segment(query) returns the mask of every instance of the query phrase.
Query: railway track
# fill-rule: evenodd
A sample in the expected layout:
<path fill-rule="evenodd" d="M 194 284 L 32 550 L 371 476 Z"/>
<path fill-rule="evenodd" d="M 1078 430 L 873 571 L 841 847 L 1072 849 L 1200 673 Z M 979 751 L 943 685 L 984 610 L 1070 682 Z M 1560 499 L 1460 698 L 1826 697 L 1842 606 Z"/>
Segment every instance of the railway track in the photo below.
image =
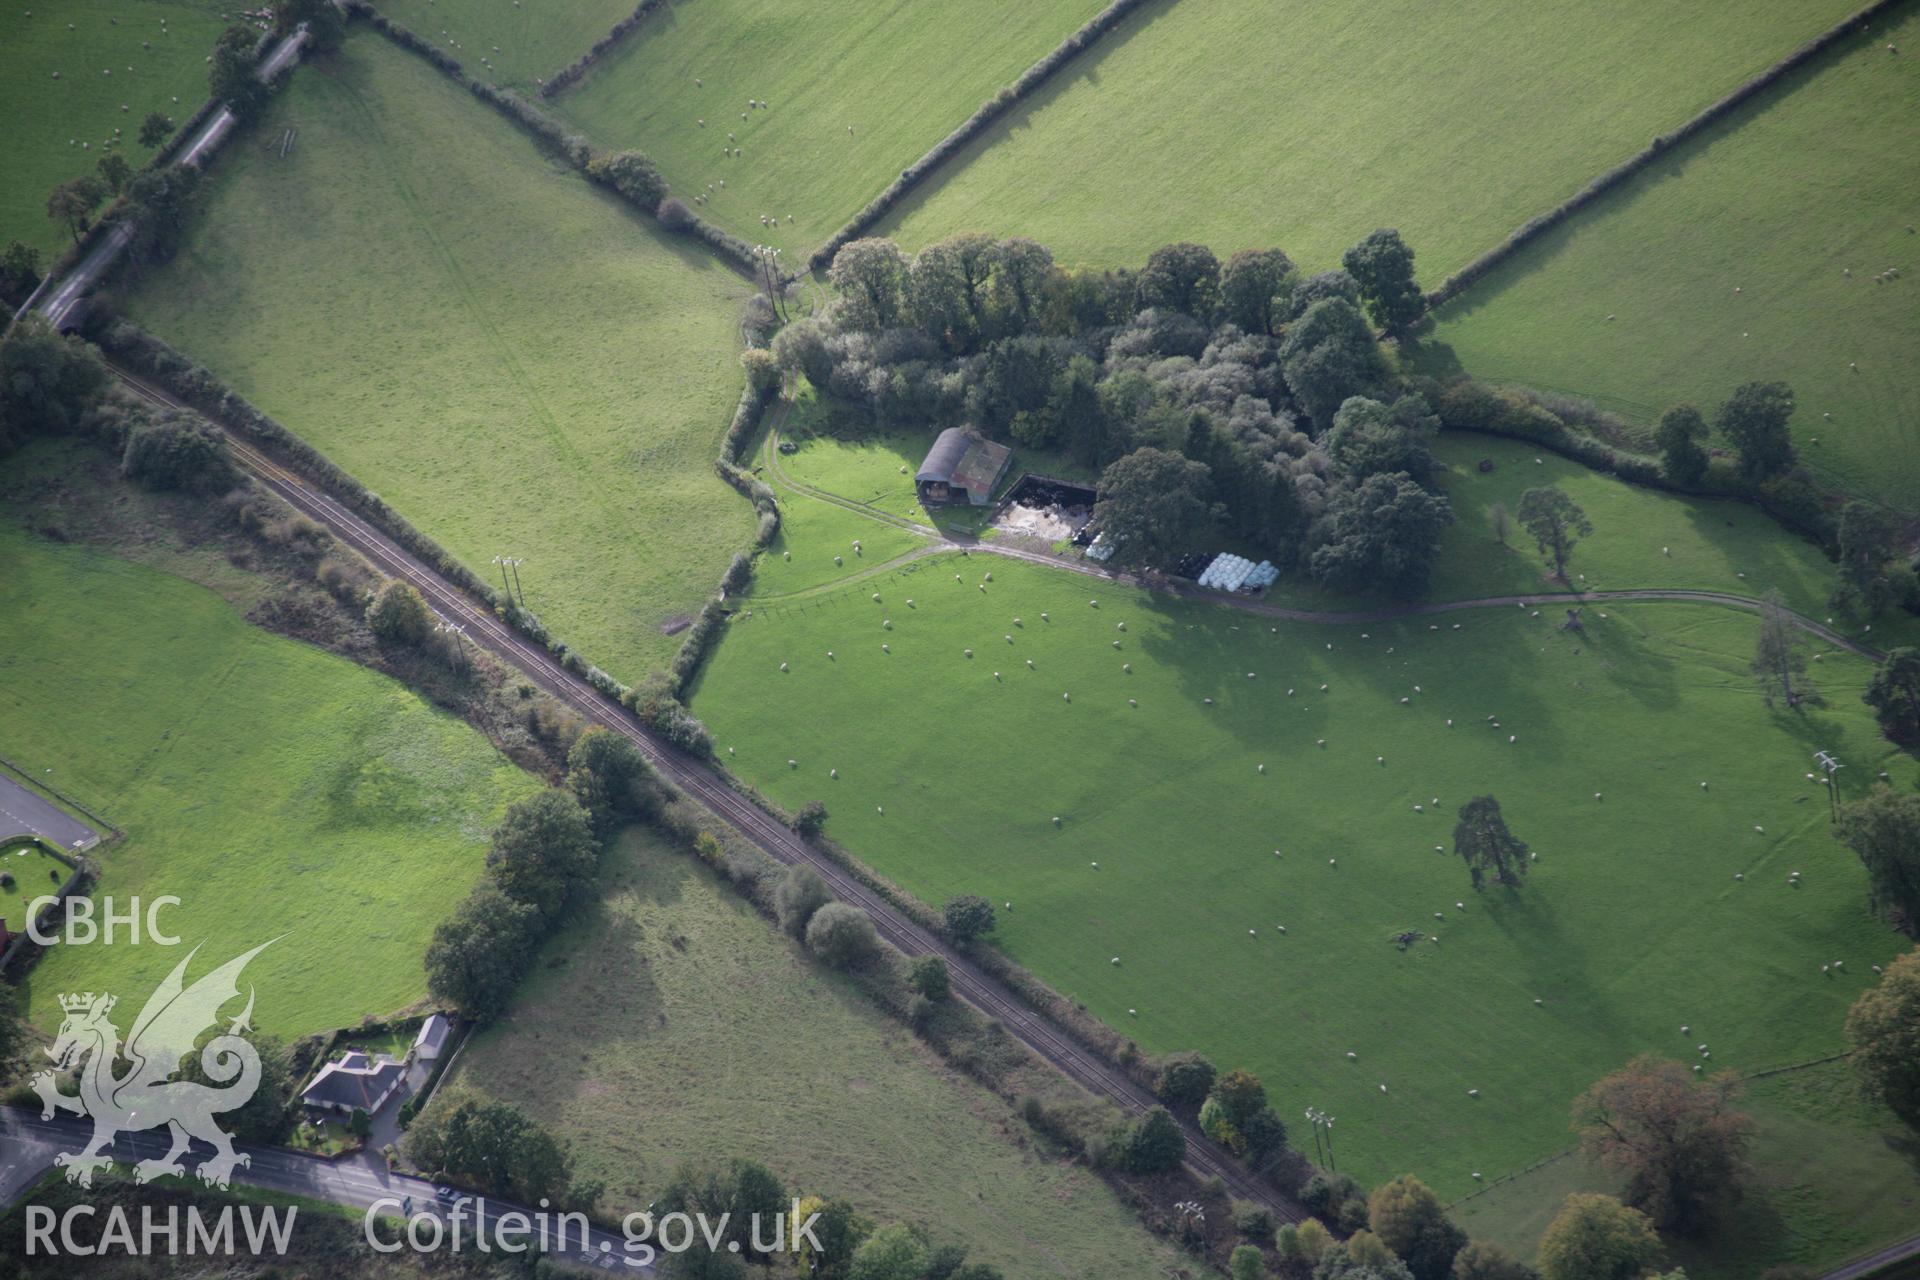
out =
<path fill-rule="evenodd" d="M 468 635 L 589 721 L 627 737 L 660 773 L 781 864 L 810 866 L 841 900 L 866 910 L 881 937 L 909 957 L 936 954 L 946 959 L 955 992 L 1080 1086 L 1137 1117 L 1159 1101 L 1148 1091 L 1025 1004 L 1006 987 L 728 785 L 713 769 L 661 742 L 622 707 L 553 660 L 543 647 L 531 642 L 496 617 L 490 608 L 449 583 L 353 511 L 218 423 L 237 461 L 269 490 L 390 575 L 412 584 L 443 619 L 466 626 Z M 1304 1207 L 1259 1179 L 1232 1156 L 1182 1120 L 1188 1166 L 1202 1178 L 1219 1178 L 1233 1197 L 1264 1205 L 1281 1221 L 1297 1222 L 1307 1217 Z M 190 406 L 117 366 L 109 366 L 131 393 L 160 407 L 190 410 Z"/>

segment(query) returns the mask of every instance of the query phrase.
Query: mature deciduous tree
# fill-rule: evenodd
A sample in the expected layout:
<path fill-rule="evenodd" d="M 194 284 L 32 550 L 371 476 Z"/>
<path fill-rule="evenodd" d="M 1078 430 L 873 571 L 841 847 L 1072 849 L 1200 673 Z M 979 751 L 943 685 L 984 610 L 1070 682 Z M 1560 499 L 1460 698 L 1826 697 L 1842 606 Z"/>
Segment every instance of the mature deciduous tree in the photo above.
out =
<path fill-rule="evenodd" d="M 947 899 L 943 913 L 946 930 L 950 938 L 959 945 L 965 946 L 993 929 L 995 922 L 994 910 L 988 901 L 978 895 L 964 894 Z"/>
<path fill-rule="evenodd" d="M 1466 1233 L 1449 1219 L 1436 1194 L 1417 1178 L 1405 1174 L 1377 1187 L 1369 1198 L 1369 1229 L 1406 1264 L 1416 1280 L 1448 1280 L 1455 1257 L 1467 1242 Z"/>
<path fill-rule="evenodd" d="M 803 864 L 794 864 L 785 871 L 775 891 L 776 914 L 783 930 L 796 937 L 803 936 L 816 910 L 834 900 L 833 896 L 817 872 Z"/>
<path fill-rule="evenodd" d="M 1883 732 L 1890 740 L 1909 746 L 1920 744 L 1920 648 L 1903 646 L 1890 649 L 1875 673 L 1862 699 L 1873 709 Z"/>
<path fill-rule="evenodd" d="M 1807 676 L 1803 642 L 1778 590 L 1768 592 L 1762 604 L 1755 653 L 1751 667 L 1768 707 L 1776 706 L 1776 698 L 1789 709 L 1797 709 L 1804 704 L 1820 706 L 1819 695 Z"/>
<path fill-rule="evenodd" d="M 573 898 L 591 879 L 597 866 L 598 848 L 589 816 L 571 793 L 551 787 L 510 805 L 494 834 L 486 866 L 504 894 L 535 907 L 547 924 L 555 920 Z"/>
<path fill-rule="evenodd" d="M 1574 1103 L 1573 1116 L 1585 1153 L 1626 1180 L 1622 1200 L 1645 1213 L 1660 1227 L 1697 1227 L 1715 1203 L 1737 1192 L 1753 1128 L 1751 1120 L 1733 1106 L 1739 1084 L 1730 1072 L 1699 1080 L 1681 1063 L 1643 1054 L 1594 1084 Z"/>
<path fill-rule="evenodd" d="M 1795 408 L 1792 390 L 1782 382 L 1751 382 L 1738 387 L 1718 413 L 1717 430 L 1736 448 L 1742 477 L 1750 483 L 1759 483 L 1785 470 L 1795 459 L 1787 424 Z"/>
<path fill-rule="evenodd" d="M 1531 1267 L 1519 1261 L 1501 1246 L 1490 1241 L 1471 1240 L 1455 1257 L 1450 1280 L 1539 1280 L 1538 1273 Z"/>
<path fill-rule="evenodd" d="M 651 767 L 630 739 L 599 726 L 590 727 L 576 740 L 568 756 L 567 784 L 588 814 L 596 835 L 605 840 L 623 824 L 651 813 L 657 806 Z"/>
<path fill-rule="evenodd" d="M 909 966 L 908 981 L 910 988 L 930 1001 L 939 1002 L 948 999 L 951 993 L 951 978 L 945 959 L 937 954 L 930 954 L 915 958 Z"/>
<path fill-rule="evenodd" d="M 490 1021 L 502 1012 L 531 963 L 540 932 L 539 912 L 532 906 L 509 898 L 491 881 L 481 883 L 435 931 L 424 958 L 430 991 L 436 998 L 451 1003 L 480 1022 Z"/>
<path fill-rule="evenodd" d="M 1538 1253 L 1543 1280 L 1635 1280 L 1659 1257 L 1661 1244 L 1646 1216 L 1610 1196 L 1594 1193 L 1570 1194 L 1561 1211 L 1542 1236 Z"/>
<path fill-rule="evenodd" d="M 840 322 L 845 328 L 857 331 L 872 331 L 893 326 L 900 320 L 903 287 L 908 267 L 908 258 L 892 241 L 881 238 L 866 238 L 849 242 L 839 250 L 829 271 L 829 280 L 839 294 Z"/>
<path fill-rule="evenodd" d="M 133 168 L 123 155 L 116 151 L 110 151 L 96 161 L 96 169 L 111 195 L 118 195 L 123 192 L 133 173 Z"/>
<path fill-rule="evenodd" d="M 1141 307 L 1160 307 L 1203 318 L 1211 315 L 1218 299 L 1221 267 L 1213 252 L 1204 246 L 1189 242 L 1177 242 L 1154 250 L 1137 280 Z"/>
<path fill-rule="evenodd" d="M 1108 466 L 1104 471 L 1091 524 L 1116 546 L 1116 560 L 1153 563 L 1169 560 L 1189 549 L 1212 525 L 1217 514 L 1209 498 L 1210 469 L 1181 455 L 1155 448 L 1140 448 Z"/>
<path fill-rule="evenodd" d="M 989 288 L 992 311 L 998 331 L 1019 335 L 1039 323 L 1054 281 L 1053 257 L 1048 249 L 1027 237 L 1002 239 L 994 249 Z"/>
<path fill-rule="evenodd" d="M 1920 1127 L 1920 949 L 1893 959 L 1877 984 L 1863 993 L 1852 1006 L 1845 1026 L 1853 1052 L 1852 1062 L 1868 1091 L 1914 1127 Z"/>
<path fill-rule="evenodd" d="M 132 178 L 126 194 L 128 214 L 135 233 L 129 247 L 133 256 L 140 261 L 159 261 L 170 257 L 184 232 L 199 189 L 201 171 L 197 168 L 173 165 L 157 169 L 144 170 Z"/>
<path fill-rule="evenodd" d="M 657 165 L 643 152 L 636 150 L 597 154 L 590 159 L 587 168 L 589 176 L 609 186 L 645 209 L 656 209 L 669 193 L 668 183 Z"/>
<path fill-rule="evenodd" d="M 990 284 L 998 259 L 998 246 L 992 238 L 980 232 L 963 232 L 926 246 L 913 259 L 905 273 L 903 291 L 906 318 L 916 327 L 957 354 L 971 352 L 988 337 Z"/>
<path fill-rule="evenodd" d="M 1404 334 L 1419 320 L 1425 309 L 1424 296 L 1415 279 L 1413 251 L 1396 230 L 1383 228 L 1373 232 L 1344 254 L 1343 265 L 1359 286 L 1361 294 L 1375 323 L 1389 334 Z"/>
<path fill-rule="evenodd" d="M 1866 796 L 1842 806 L 1835 834 L 1858 855 L 1869 876 L 1869 901 L 1873 908 L 1910 933 L 1920 929 L 1920 795 L 1896 793 L 1885 784 L 1876 784 Z"/>
<path fill-rule="evenodd" d="M 1709 456 L 1699 442 L 1708 435 L 1708 425 L 1700 411 L 1690 403 L 1672 406 L 1661 416 L 1656 431 L 1655 443 L 1661 452 L 1663 468 L 1667 476 L 1677 484 L 1686 487 L 1696 486 L 1704 477 L 1709 465 Z"/>
<path fill-rule="evenodd" d="M 425 641 L 431 630 L 432 616 L 424 600 L 413 586 L 399 579 L 388 579 L 376 592 L 366 611 L 368 625 L 378 639 L 387 643 L 417 647 Z"/>
<path fill-rule="evenodd" d="M 122 474 L 150 488 L 212 495 L 225 494 L 239 483 L 242 475 L 233 461 L 226 437 L 197 415 L 170 411 L 157 412 L 139 423 L 128 434 L 121 461 Z"/>
<path fill-rule="evenodd" d="M 853 1254 L 847 1280 L 920 1280 L 928 1259 L 928 1249 L 917 1232 L 902 1224 L 888 1224 L 874 1231 Z"/>
<path fill-rule="evenodd" d="M 96 175 L 84 175 L 58 184 L 50 194 L 46 208 L 48 219 L 66 225 L 76 245 L 87 228 L 91 216 L 108 194 L 106 183 Z"/>
<path fill-rule="evenodd" d="M 1497 884 L 1516 888 L 1523 882 L 1531 863 L 1528 844 L 1512 834 L 1506 824 L 1498 801 L 1490 794 L 1472 799 L 1460 808 L 1454 834 L 1455 851 L 1468 866 L 1474 888 L 1481 889 L 1486 874 L 1491 872 Z"/>
<path fill-rule="evenodd" d="M 211 60 L 209 79 L 211 95 L 243 119 L 253 116 L 267 99 L 267 87 L 259 78 L 255 50 L 259 40 L 258 32 L 245 24 L 235 24 L 224 31 L 217 42 Z"/>
<path fill-rule="evenodd" d="M 1382 380 L 1383 361 L 1365 320 L 1351 302 L 1336 296 L 1317 301 L 1290 324 L 1279 353 L 1286 383 L 1301 408 L 1320 426 L 1329 425 L 1338 409 L 1350 396 L 1367 394 Z"/>
<path fill-rule="evenodd" d="M 1184 1136 L 1172 1115 L 1163 1107 L 1153 1107 L 1137 1122 L 1128 1136 L 1125 1158 L 1128 1169 L 1134 1173 L 1149 1174 L 1164 1172 L 1177 1166 L 1183 1157 L 1185 1148 Z"/>
<path fill-rule="evenodd" d="M 1338 487 L 1328 496 L 1323 529 L 1326 538 L 1309 557 L 1309 570 L 1315 579 L 1340 590 L 1376 589 L 1400 595 L 1416 594 L 1425 588 L 1442 533 L 1453 517 L 1446 498 L 1428 493 L 1406 474 L 1372 476 L 1356 487 Z"/>
<path fill-rule="evenodd" d="M 1170 1056 L 1163 1065 L 1158 1085 L 1158 1096 L 1171 1106 L 1197 1106 L 1205 1100 L 1212 1088 L 1217 1075 L 1215 1067 L 1208 1059 L 1196 1052 L 1186 1052 Z"/>
<path fill-rule="evenodd" d="M 871 920 L 859 907 L 839 902 L 829 902 L 815 910 L 805 929 L 806 946 L 827 964 L 840 968 L 854 968 L 864 963 L 878 951 L 878 937 Z"/>
<path fill-rule="evenodd" d="M 1894 602 L 1899 592 L 1895 577 L 1901 570 L 1892 563 L 1897 555 L 1895 531 L 1891 520 L 1878 508 L 1855 499 L 1844 506 L 1837 524 L 1837 565 L 1844 586 L 1834 596 L 1835 607 L 1857 610 L 1872 619 Z"/>
<path fill-rule="evenodd" d="M 1345 401 L 1335 415 L 1331 426 L 1321 441 L 1346 478 L 1357 483 L 1372 475 L 1405 473 L 1423 487 L 1430 485 L 1435 464 L 1429 446 L 1440 426 L 1423 397 L 1408 394 L 1390 405 L 1359 395 Z"/>
<path fill-rule="evenodd" d="M 1241 250 L 1232 255 L 1221 270 L 1219 285 L 1221 311 L 1227 320 L 1250 333 L 1268 335 L 1276 333 L 1290 306 L 1293 264 L 1285 252 L 1277 248 Z"/>
<path fill-rule="evenodd" d="M 151 111 L 143 120 L 136 138 L 141 146 L 150 150 L 160 148 L 173 133 L 175 126 L 171 119 L 160 111 Z"/>
<path fill-rule="evenodd" d="M 1593 527 L 1582 509 L 1560 489 L 1553 487 L 1539 487 L 1526 490 L 1516 511 L 1521 524 L 1535 538 L 1538 550 L 1551 559 L 1555 577 L 1563 582 L 1567 579 L 1566 564 L 1572 548 L 1580 539 L 1593 533 Z"/>
<path fill-rule="evenodd" d="M 419 1112 L 403 1141 L 405 1151 L 420 1167 L 477 1185 L 482 1191 L 530 1203 L 544 1198 L 563 1204 L 581 1204 L 586 1198 L 579 1194 L 593 1184 L 575 1184 L 568 1147 L 510 1103 L 483 1100 L 461 1089 L 443 1089 Z"/>

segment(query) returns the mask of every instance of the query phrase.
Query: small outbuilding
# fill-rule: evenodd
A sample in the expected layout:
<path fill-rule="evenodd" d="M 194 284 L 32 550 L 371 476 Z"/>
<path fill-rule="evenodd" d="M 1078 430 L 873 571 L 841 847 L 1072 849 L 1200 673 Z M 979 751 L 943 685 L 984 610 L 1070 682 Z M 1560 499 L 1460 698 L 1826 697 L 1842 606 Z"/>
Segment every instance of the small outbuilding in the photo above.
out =
<path fill-rule="evenodd" d="M 451 1032 L 450 1024 L 444 1015 L 436 1013 L 429 1016 L 423 1023 L 412 1046 L 412 1055 L 415 1060 L 428 1064 L 436 1062 L 446 1048 Z"/>
<path fill-rule="evenodd" d="M 1008 468 L 1012 453 L 1008 447 L 989 441 L 972 429 L 953 427 L 940 433 L 915 477 L 918 496 L 924 507 L 963 504 L 979 506 L 988 504 L 994 489 Z"/>

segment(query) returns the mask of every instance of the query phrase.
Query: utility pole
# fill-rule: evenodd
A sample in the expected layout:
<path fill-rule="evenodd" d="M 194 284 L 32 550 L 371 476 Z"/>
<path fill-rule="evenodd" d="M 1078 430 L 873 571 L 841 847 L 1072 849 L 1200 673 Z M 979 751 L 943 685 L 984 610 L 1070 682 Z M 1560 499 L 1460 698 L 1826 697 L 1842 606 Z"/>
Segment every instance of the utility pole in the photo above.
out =
<path fill-rule="evenodd" d="M 466 626 L 448 621 L 442 621 L 435 624 L 435 631 L 444 634 L 451 634 L 455 636 L 457 649 L 463 669 L 471 669 L 471 661 L 465 647 Z"/>
<path fill-rule="evenodd" d="M 492 562 L 501 569 L 504 590 L 511 604 L 513 601 L 513 591 L 508 578 L 507 557 L 500 555 L 493 556 Z"/>
<path fill-rule="evenodd" d="M 777 317 L 784 323 L 788 318 L 784 304 L 783 291 L 780 286 L 779 261 L 782 251 L 769 245 L 754 245 L 752 252 L 757 264 L 757 273 L 761 284 Z"/>
<path fill-rule="evenodd" d="M 1814 760 L 1824 771 L 1824 777 L 1830 801 L 1830 819 L 1837 823 L 1839 808 L 1837 773 L 1844 765 L 1828 752 L 1823 750 L 1814 753 Z"/>
<path fill-rule="evenodd" d="M 1305 1116 L 1313 1127 L 1316 1147 L 1316 1159 L 1330 1169 L 1338 1169 L 1334 1157 L 1331 1132 L 1335 1118 L 1316 1108 L 1308 1107 L 1305 1111 Z"/>

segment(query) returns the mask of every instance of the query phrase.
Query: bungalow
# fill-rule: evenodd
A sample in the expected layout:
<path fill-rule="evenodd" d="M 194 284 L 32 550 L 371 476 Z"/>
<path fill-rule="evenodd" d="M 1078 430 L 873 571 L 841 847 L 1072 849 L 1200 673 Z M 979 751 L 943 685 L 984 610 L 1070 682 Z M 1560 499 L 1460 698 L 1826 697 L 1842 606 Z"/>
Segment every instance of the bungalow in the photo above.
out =
<path fill-rule="evenodd" d="M 952 427 L 941 432 L 915 477 L 919 499 L 924 507 L 954 504 L 987 505 L 995 487 L 1008 468 L 1012 452 L 1005 446 L 989 441 L 971 429 Z"/>
<path fill-rule="evenodd" d="M 309 1109 L 350 1114 L 355 1110 L 363 1110 L 370 1115 L 377 1113 L 403 1084 L 406 1070 L 404 1065 L 383 1054 L 373 1058 L 358 1050 L 349 1052 L 337 1061 L 326 1063 L 301 1093 L 302 1104 Z"/>

